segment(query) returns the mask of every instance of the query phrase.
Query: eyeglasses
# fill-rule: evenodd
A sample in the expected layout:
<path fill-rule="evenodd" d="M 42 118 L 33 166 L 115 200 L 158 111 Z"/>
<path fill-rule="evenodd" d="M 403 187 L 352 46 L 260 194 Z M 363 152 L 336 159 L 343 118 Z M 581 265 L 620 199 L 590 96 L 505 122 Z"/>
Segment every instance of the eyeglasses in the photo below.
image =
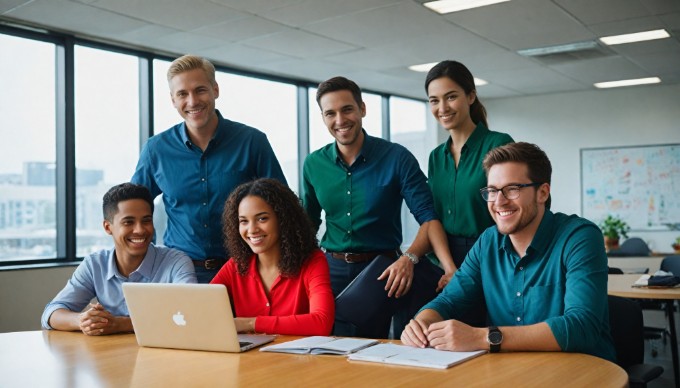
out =
<path fill-rule="evenodd" d="M 488 202 L 495 202 L 500 191 L 506 199 L 511 200 L 519 198 L 521 189 L 526 187 L 539 186 L 544 183 L 529 183 L 527 184 L 514 184 L 508 185 L 499 189 L 491 187 L 485 187 L 480 190 L 481 195 L 484 200 Z"/>

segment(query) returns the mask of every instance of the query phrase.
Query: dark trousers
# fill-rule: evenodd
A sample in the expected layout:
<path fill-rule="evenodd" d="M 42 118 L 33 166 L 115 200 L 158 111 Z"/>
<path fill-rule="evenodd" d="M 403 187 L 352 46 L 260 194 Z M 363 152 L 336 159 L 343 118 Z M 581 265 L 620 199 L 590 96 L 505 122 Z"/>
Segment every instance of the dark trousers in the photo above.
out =
<path fill-rule="evenodd" d="M 468 252 L 477 240 L 474 238 L 469 238 L 453 236 L 447 234 L 447 237 L 450 251 L 453 257 L 454 262 L 457 268 L 461 267 Z M 488 326 L 487 321 L 487 309 L 485 301 L 483 299 L 480 304 L 476 306 L 473 310 L 468 311 L 460 320 L 469 325 L 476 327 L 484 327 Z"/>
<path fill-rule="evenodd" d="M 333 291 L 336 296 L 336 316 L 334 334 L 340 336 L 352 336 L 372 338 L 388 338 L 391 323 L 394 317 L 393 335 L 398 338 L 403 328 L 421 307 L 435 297 L 437 283 L 443 274 L 443 270 L 427 260 L 423 260 L 414 267 L 414 276 L 411 288 L 408 293 L 398 298 L 393 297 L 389 298 L 385 290 L 386 280 L 378 281 L 377 279 L 382 272 L 393 263 L 394 259 L 383 256 L 378 256 L 370 262 L 360 263 L 349 263 L 327 256 L 329 264 Z"/>

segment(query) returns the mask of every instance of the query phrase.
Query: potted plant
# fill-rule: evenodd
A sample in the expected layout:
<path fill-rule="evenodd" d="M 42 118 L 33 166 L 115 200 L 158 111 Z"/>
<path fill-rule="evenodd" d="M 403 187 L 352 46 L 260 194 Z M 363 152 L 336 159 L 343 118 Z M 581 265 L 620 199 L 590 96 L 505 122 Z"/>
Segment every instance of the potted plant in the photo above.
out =
<path fill-rule="evenodd" d="M 672 248 L 674 249 L 675 253 L 680 254 L 680 236 L 675 239 L 674 243 L 672 243 Z"/>
<path fill-rule="evenodd" d="M 620 237 L 627 238 L 627 234 L 630 228 L 626 222 L 619 218 L 611 215 L 608 215 L 599 225 L 604 237 L 605 245 L 608 251 L 614 249 L 618 249 L 619 245 L 619 241 Z"/>

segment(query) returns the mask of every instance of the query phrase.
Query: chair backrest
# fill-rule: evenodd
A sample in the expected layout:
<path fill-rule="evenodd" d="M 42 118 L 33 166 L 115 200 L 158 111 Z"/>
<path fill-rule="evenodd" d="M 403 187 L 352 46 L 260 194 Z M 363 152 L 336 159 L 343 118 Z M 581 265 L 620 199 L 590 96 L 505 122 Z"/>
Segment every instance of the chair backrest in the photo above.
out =
<path fill-rule="evenodd" d="M 648 256 L 651 254 L 651 250 L 644 240 L 638 237 L 632 237 L 625 240 L 620 246 L 616 253 L 621 256 Z"/>
<path fill-rule="evenodd" d="M 660 269 L 667 272 L 672 272 L 676 276 L 680 276 L 680 255 L 671 255 L 663 259 L 660 266 Z"/>
<path fill-rule="evenodd" d="M 638 303 L 630 299 L 613 296 L 608 296 L 610 329 L 617 355 L 617 364 L 623 368 L 626 368 L 632 365 L 644 363 L 644 337 L 643 318 L 641 309 Z"/>

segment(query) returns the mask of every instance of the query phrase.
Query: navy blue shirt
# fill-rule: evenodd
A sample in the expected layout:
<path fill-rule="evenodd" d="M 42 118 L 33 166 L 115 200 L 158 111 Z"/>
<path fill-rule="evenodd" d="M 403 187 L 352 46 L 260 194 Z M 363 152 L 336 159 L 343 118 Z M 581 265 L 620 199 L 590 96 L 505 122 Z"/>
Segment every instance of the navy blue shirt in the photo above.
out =
<path fill-rule="evenodd" d="M 163 199 L 169 222 L 163 240 L 165 245 L 183 251 L 193 259 L 201 260 L 210 257 L 228 257 L 224 247 L 221 217 L 225 201 L 234 188 L 243 183 L 262 177 L 274 178 L 286 184 L 286 180 L 278 161 L 264 133 L 252 127 L 225 119 L 216 110 L 219 120 L 218 127 L 204 152 L 189 139 L 184 121 L 168 130 L 150 138 L 144 147 L 131 182 L 147 186 L 154 197 L 163 194 Z"/>
<path fill-rule="evenodd" d="M 385 140 L 367 135 L 364 130 L 364 141 L 361 151 L 352 165 L 348 167 L 339 155 L 335 141 L 308 155 L 304 163 L 302 195 L 303 205 L 317 228 L 321 222 L 321 210 L 325 210 L 326 230 L 320 245 L 329 251 L 344 252 L 363 252 L 398 249 L 402 243 L 401 206 L 404 200 L 419 224 L 436 219 L 432 196 L 424 174 L 420 169 L 416 159 L 405 147 Z"/>

